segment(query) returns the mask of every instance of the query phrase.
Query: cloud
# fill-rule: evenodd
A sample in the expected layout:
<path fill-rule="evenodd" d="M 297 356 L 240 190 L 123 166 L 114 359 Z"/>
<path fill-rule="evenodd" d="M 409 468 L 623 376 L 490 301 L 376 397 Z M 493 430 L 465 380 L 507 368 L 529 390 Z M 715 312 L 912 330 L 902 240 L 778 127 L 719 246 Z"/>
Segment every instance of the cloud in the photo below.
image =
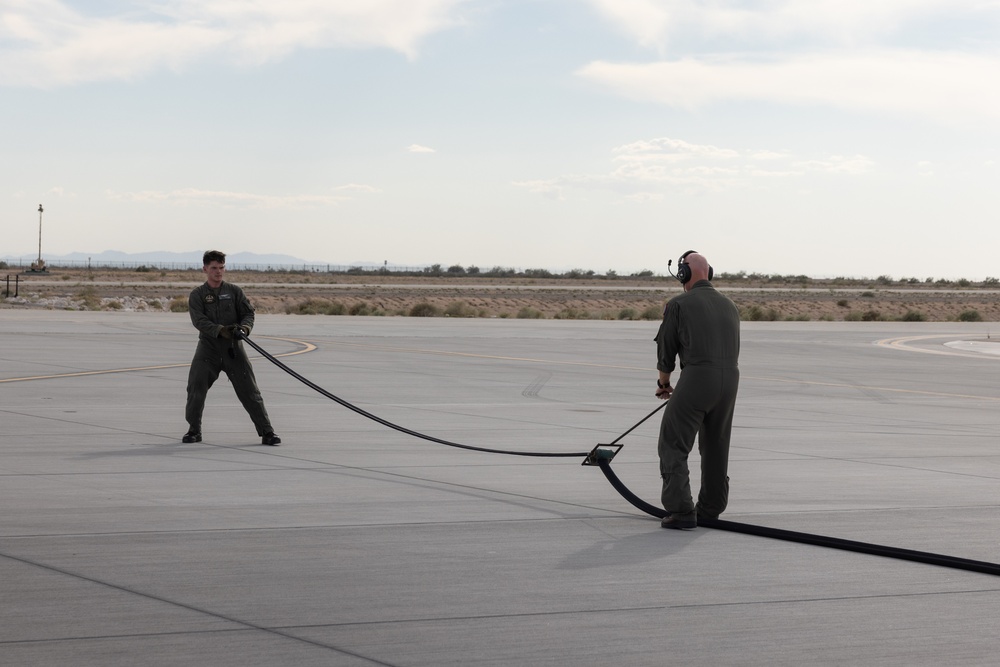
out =
<path fill-rule="evenodd" d="M 844 156 L 837 155 L 808 159 L 797 157 L 785 151 L 761 150 L 739 150 L 711 145 L 701 145 L 666 137 L 631 142 L 611 149 L 612 168 L 605 173 L 564 175 L 547 179 L 513 182 L 515 186 L 546 197 L 562 200 L 567 199 L 572 191 L 602 189 L 616 193 L 626 200 L 638 202 L 660 201 L 670 192 L 718 192 L 729 189 L 754 187 L 780 179 L 847 176 L 856 177 L 874 171 L 875 163 L 864 155 Z"/>
<path fill-rule="evenodd" d="M 709 145 L 696 145 L 680 140 L 665 137 L 634 142 L 616 148 L 612 151 L 620 156 L 615 159 L 623 159 L 635 161 L 648 159 L 674 162 L 699 158 L 718 159 L 731 159 L 739 156 L 739 152 L 729 149 L 722 149 Z"/>
<path fill-rule="evenodd" d="M 874 166 L 874 161 L 864 156 L 857 155 L 849 157 L 841 156 L 832 156 L 826 159 L 820 160 L 797 161 L 792 163 L 793 167 L 801 171 L 823 172 L 837 174 L 862 174 L 871 172 Z"/>
<path fill-rule="evenodd" d="M 652 201 L 656 203 L 665 199 L 665 195 L 661 193 L 637 192 L 625 196 L 625 200 L 640 203 L 644 203 Z"/>
<path fill-rule="evenodd" d="M 594 62 L 578 70 L 578 75 L 614 93 L 631 99 L 656 102 L 673 107 L 695 109 L 728 101 L 773 103 L 801 106 L 825 106 L 895 115 L 918 115 L 944 122 L 957 123 L 967 120 L 1000 120 L 1000 87 L 983 84 L 1000 79 L 1000 58 L 954 53 L 931 53 L 915 51 L 871 51 L 862 53 L 783 57 L 766 60 L 742 60 L 734 58 L 686 59 L 678 61 L 630 64 Z"/>
<path fill-rule="evenodd" d="M 620 62 L 594 61 L 578 70 L 579 76 L 619 96 L 691 110 L 729 102 L 757 102 L 804 107 L 829 107 L 890 116 L 915 115 L 939 122 L 994 121 L 1000 118 L 1000 88 L 982 83 L 997 80 L 1000 70 L 995 35 L 1000 26 L 1000 4 L 994 0 L 777 0 L 757 3 L 692 0 L 589 0 L 592 7 L 614 27 L 642 47 L 656 50 L 660 58 L 651 62 Z"/>
<path fill-rule="evenodd" d="M 623 32 L 632 37 L 642 46 L 647 47 L 655 46 L 660 43 L 672 24 L 674 17 L 669 7 L 671 3 L 646 0 L 592 0 L 591 4 Z"/>
<path fill-rule="evenodd" d="M 926 27 L 941 29 L 943 18 L 950 23 L 965 22 L 981 27 L 997 23 L 997 2 L 978 0 L 781 0 L 753 3 L 739 2 L 706 2 L 702 0 L 590 0 L 591 6 L 612 25 L 643 47 L 669 48 L 677 43 L 738 44 L 738 49 L 763 47 L 770 50 L 780 42 L 790 46 L 805 43 L 816 49 L 819 44 L 852 46 L 876 43 L 889 37 Z"/>
<path fill-rule="evenodd" d="M 106 80 L 133 80 L 162 69 L 179 71 L 209 56 L 222 56 L 240 64 L 251 65 L 280 59 L 297 50 L 331 48 L 385 48 L 415 57 L 419 42 L 430 35 L 462 23 L 457 10 L 470 0 L 342 0 L 334 3 L 317 0 L 284 0 L 280 2 L 238 2 L 231 0 L 171 0 L 145 5 L 147 14 L 136 8 L 116 16 L 97 16 L 79 11 L 69 2 L 58 0 L 5 0 L 0 17 L 0 85 L 47 88 Z"/>
<path fill-rule="evenodd" d="M 540 195 L 546 198 L 558 201 L 564 200 L 563 191 L 564 186 L 569 184 L 572 178 L 568 177 L 560 179 L 520 181 L 513 182 L 512 185 L 525 189 L 531 193 Z"/>
<path fill-rule="evenodd" d="M 759 150 L 751 153 L 750 157 L 755 160 L 775 160 L 786 159 L 788 156 L 787 152 L 783 152 L 766 150 Z"/>
<path fill-rule="evenodd" d="M 380 192 L 379 189 L 372 186 L 360 184 L 352 183 L 335 187 L 334 192 L 354 192 L 364 194 L 372 194 Z"/>
<path fill-rule="evenodd" d="M 179 22 L 190 23 L 207 21 L 230 34 L 237 49 L 253 59 L 269 60 L 300 48 L 388 48 L 414 58 L 419 41 L 433 33 L 453 27 L 461 22 L 455 11 L 469 0 L 341 0 L 337 2 L 318 0 L 290 0 L 250 3 L 231 0 L 175 0 L 169 7 Z"/>
<path fill-rule="evenodd" d="M 0 85 L 47 87 L 109 79 L 130 80 L 157 68 L 178 69 L 222 45 L 227 37 L 217 30 L 196 24 L 176 24 L 108 18 L 86 18 L 57 0 L 27 0 L 8 4 L 0 19 Z"/>
<path fill-rule="evenodd" d="M 125 193 L 108 192 L 108 197 L 113 200 L 147 203 L 170 203 L 183 206 L 194 205 L 213 205 L 231 208 L 266 209 L 289 209 L 296 210 L 334 205 L 350 200 L 348 196 L 324 195 L 296 195 L 278 196 L 241 192 L 204 190 L 193 188 L 186 188 L 170 191 L 144 191 Z"/>
<path fill-rule="evenodd" d="M 417 144 L 412 144 L 406 149 L 412 153 L 432 153 L 436 152 L 434 149 Z"/>

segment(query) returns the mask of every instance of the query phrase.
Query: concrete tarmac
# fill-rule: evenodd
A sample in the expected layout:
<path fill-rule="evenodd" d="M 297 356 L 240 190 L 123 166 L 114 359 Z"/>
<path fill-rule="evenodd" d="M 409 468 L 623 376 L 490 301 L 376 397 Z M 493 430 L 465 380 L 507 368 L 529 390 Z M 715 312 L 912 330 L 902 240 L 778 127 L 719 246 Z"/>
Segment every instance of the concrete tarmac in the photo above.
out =
<path fill-rule="evenodd" d="M 0 665 L 590 666 L 872 664 L 883 665 L 984 665 L 996 662 L 1000 577 L 715 530 L 670 531 L 626 502 L 596 469 L 575 458 L 528 458 L 455 449 L 391 430 L 318 394 L 266 360 L 254 359 L 257 378 L 282 446 L 263 446 L 224 376 L 209 393 L 202 444 L 182 444 L 185 384 L 197 337 L 185 314 L 32 311 L 0 309 Z M 731 456 L 731 500 L 723 519 L 985 561 L 1000 562 L 1000 373 L 996 323 L 852 323 L 743 323 L 742 381 Z M 497 449 L 574 453 L 614 440 L 654 408 L 654 322 L 272 316 L 259 316 L 253 340 L 320 387 L 390 422 L 446 440 Z M 612 467 L 634 493 L 657 505 L 656 416 L 628 435 Z"/>

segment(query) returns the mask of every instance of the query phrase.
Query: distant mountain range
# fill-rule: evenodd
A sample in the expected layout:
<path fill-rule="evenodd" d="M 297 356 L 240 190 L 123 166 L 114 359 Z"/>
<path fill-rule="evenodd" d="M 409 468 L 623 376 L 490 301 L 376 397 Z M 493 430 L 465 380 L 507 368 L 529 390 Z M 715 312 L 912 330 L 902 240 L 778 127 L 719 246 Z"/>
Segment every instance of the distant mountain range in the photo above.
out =
<path fill-rule="evenodd" d="M 112 250 L 97 253 L 76 252 L 62 255 L 43 253 L 43 259 L 50 264 L 65 262 L 74 264 L 91 263 L 96 265 L 147 264 L 156 266 L 188 264 L 200 266 L 204 251 L 199 250 L 180 252 L 156 251 L 152 252 L 130 253 Z M 227 253 L 227 264 L 235 265 L 302 266 L 332 265 L 332 262 L 307 261 L 301 258 L 283 254 L 261 254 L 249 252 Z M 23 264 L 32 262 L 38 257 L 36 252 L 20 255 L 3 255 L 0 259 L 9 263 Z M 365 262 L 347 262 L 337 265 L 356 266 L 382 266 L 380 262 Z"/>
<path fill-rule="evenodd" d="M 200 263 L 202 258 L 204 250 L 197 250 L 185 252 L 176 252 L 160 251 L 133 253 L 111 250 L 107 250 L 99 253 L 93 253 L 75 252 L 63 255 L 44 254 L 43 259 L 50 262 L 59 260 L 105 262 L 138 262 L 161 263 Z M 260 254 L 245 252 L 227 254 L 227 261 L 242 263 L 278 263 L 282 264 L 299 263 L 312 263 L 293 256 L 273 254 Z M 38 253 L 31 253 L 30 257 L 34 259 Z M 23 255 L 14 259 L 23 259 Z"/>

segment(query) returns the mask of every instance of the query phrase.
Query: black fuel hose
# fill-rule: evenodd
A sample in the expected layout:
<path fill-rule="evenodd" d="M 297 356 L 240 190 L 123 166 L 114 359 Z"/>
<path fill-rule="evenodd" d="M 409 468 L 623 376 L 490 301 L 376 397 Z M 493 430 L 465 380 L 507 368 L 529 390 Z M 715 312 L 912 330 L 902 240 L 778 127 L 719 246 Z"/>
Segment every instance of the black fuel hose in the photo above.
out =
<path fill-rule="evenodd" d="M 698 526 L 781 540 L 940 566 L 992 575 L 1000 576 L 1000 564 L 825 536 L 717 519 L 698 518 Z M 422 439 L 444 445 L 469 450 L 508 455 L 538 457 L 587 457 L 588 462 L 598 465 L 607 479 L 623 498 L 638 509 L 654 517 L 663 518 L 668 514 L 665 510 L 645 502 L 626 487 L 611 468 L 610 462 L 615 453 L 609 453 L 610 459 L 598 454 L 597 449 L 612 446 L 663 407 L 666 401 L 620 436 L 609 446 L 599 446 L 590 452 L 549 452 L 505 450 L 479 447 L 444 440 L 397 425 L 360 408 L 320 387 L 287 366 L 246 336 L 235 334 L 274 364 L 307 386 L 356 413 L 394 430 Z"/>
<path fill-rule="evenodd" d="M 711 528 L 787 541 L 880 556 L 1000 576 L 1000 564 L 926 552 L 906 549 L 800 532 L 716 519 L 709 519 L 698 517 L 698 525 Z M 665 517 L 668 513 L 661 508 L 650 505 L 631 492 L 621 481 L 613 471 L 608 460 L 599 460 L 597 463 L 612 486 L 631 504 L 646 513 L 659 518 Z"/>
<path fill-rule="evenodd" d="M 463 444 L 442 439 L 415 431 L 388 421 L 361 408 L 335 395 L 309 380 L 284 364 L 257 344 L 247 336 L 238 333 L 237 336 L 248 344 L 267 359 L 293 377 L 312 389 L 354 412 L 396 431 L 435 443 L 457 448 L 483 452 L 518 456 L 537 457 L 571 457 L 576 458 L 588 456 L 588 452 L 549 452 L 505 450 L 480 447 Z"/>

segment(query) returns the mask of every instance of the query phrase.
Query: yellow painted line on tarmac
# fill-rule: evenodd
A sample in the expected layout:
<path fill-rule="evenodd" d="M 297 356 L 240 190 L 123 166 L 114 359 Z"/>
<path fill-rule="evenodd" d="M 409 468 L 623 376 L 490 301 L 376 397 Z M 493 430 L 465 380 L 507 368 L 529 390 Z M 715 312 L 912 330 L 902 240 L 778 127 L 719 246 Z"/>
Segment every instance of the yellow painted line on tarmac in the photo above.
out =
<path fill-rule="evenodd" d="M 432 355 L 569 366 L 600 368 L 646 372 L 652 372 L 650 368 L 583 362 L 483 354 L 370 344 L 335 341 L 333 345 L 383 351 L 428 354 Z M 1000 397 L 994 397 L 935 391 L 905 389 L 822 381 L 743 375 L 744 379 L 777 383 L 852 389 L 861 389 L 885 392 L 939 397 L 984 400 L 1000 402 Z M 190 366 L 189 363 L 89 371 L 18 378 L 0 379 L 0 383 L 61 378 L 155 370 Z M 877 345 L 911 351 L 981 358 L 987 355 L 974 355 L 951 351 L 933 351 L 905 346 L 910 342 L 927 339 L 954 338 L 948 335 L 931 335 L 886 339 L 876 342 Z M 302 349 L 272 356 L 287 357 L 311 352 L 317 349 L 317 345 L 298 339 L 260 336 L 256 337 L 288 342 L 302 346 Z"/>
<path fill-rule="evenodd" d="M 959 351 L 951 349 L 942 349 L 918 347 L 911 345 L 911 343 L 937 339 L 960 339 L 964 336 L 957 334 L 937 334 L 933 335 L 912 336 L 884 339 L 875 342 L 876 345 L 909 352 L 980 359 L 989 359 L 1000 360 L 1000 357 L 993 356 L 986 354 L 979 354 Z"/>
<path fill-rule="evenodd" d="M 0 383 L 7 383 L 27 381 L 77 377 L 143 371 L 177 368 L 190 366 L 190 362 L 185 363 L 125 368 L 83 371 L 67 373 L 14 378 L 0 379 Z M 317 349 L 316 345 L 304 341 L 287 338 L 261 336 L 257 338 L 263 338 L 288 342 L 302 346 L 301 349 L 286 353 L 273 355 L 277 357 L 288 357 L 311 352 Z"/>

